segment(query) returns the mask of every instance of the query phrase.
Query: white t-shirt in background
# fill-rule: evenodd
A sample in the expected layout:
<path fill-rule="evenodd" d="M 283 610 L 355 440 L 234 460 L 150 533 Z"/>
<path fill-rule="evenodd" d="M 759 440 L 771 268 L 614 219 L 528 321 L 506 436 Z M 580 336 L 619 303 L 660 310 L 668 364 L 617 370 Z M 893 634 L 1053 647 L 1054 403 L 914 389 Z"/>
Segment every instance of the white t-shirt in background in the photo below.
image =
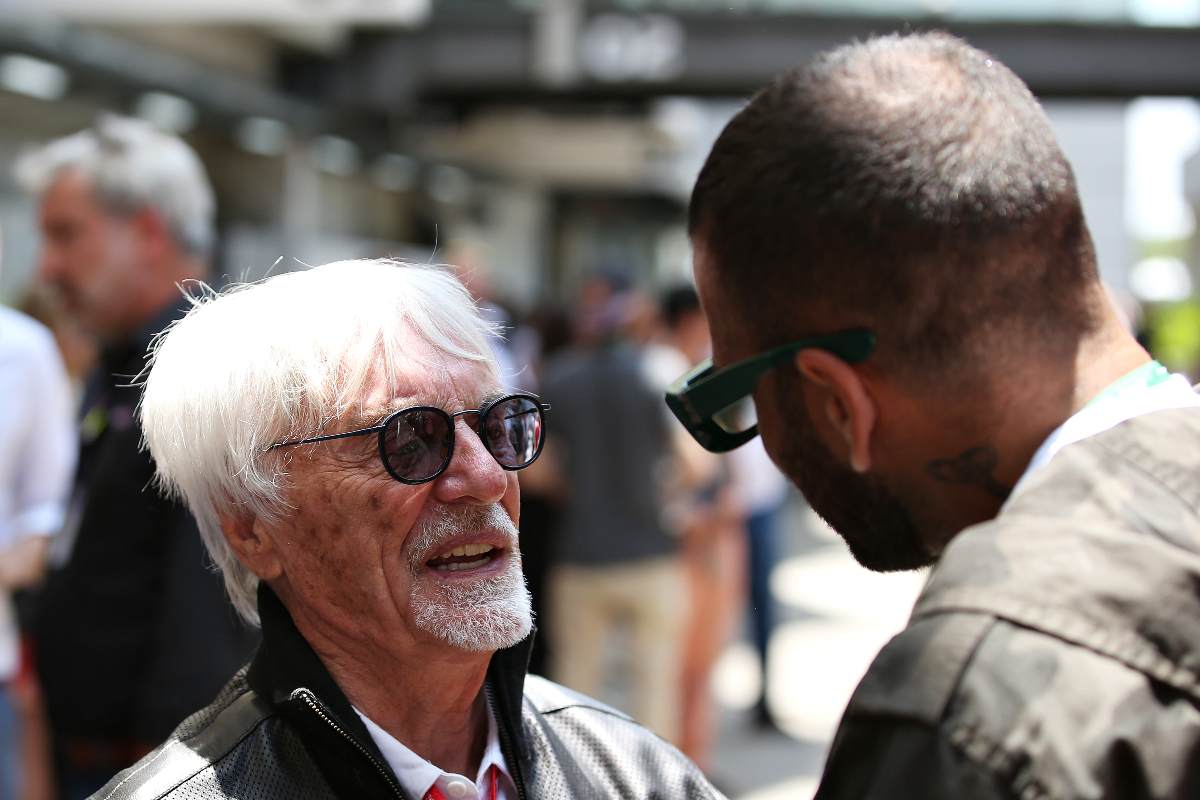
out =
<path fill-rule="evenodd" d="M 26 537 L 54 535 L 61 528 L 76 466 L 78 442 L 74 421 L 72 393 L 62 360 L 51 333 L 41 324 L 19 312 L 0 306 L 0 553 Z M 0 683 L 11 679 L 17 670 L 17 633 L 8 589 L 0 585 Z"/>

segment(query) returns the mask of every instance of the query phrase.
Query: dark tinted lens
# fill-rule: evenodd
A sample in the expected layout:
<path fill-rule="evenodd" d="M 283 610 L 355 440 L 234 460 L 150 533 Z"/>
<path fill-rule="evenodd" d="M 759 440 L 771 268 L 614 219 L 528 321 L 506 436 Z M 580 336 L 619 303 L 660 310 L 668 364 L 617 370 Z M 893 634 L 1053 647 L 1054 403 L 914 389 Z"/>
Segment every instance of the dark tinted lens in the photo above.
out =
<path fill-rule="evenodd" d="M 383 451 L 389 469 L 397 476 L 406 480 L 420 481 L 433 477 L 443 468 L 448 460 L 452 444 L 452 430 L 449 419 L 443 411 L 430 408 L 419 408 L 408 410 L 390 418 L 384 432 Z"/>
<path fill-rule="evenodd" d="M 482 423 L 482 437 L 489 450 L 501 465 L 510 468 L 519 468 L 529 465 L 538 454 L 543 434 L 543 419 L 541 410 L 534 400 L 523 397 L 512 397 L 500 401 L 491 407 Z"/>

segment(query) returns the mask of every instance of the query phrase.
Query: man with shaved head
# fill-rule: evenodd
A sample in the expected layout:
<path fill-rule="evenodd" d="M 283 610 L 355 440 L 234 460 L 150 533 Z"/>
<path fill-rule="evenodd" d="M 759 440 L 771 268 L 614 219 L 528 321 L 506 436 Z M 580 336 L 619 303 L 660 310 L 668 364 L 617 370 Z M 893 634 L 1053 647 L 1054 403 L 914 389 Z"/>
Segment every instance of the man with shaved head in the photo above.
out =
<path fill-rule="evenodd" d="M 818 798 L 1195 798 L 1200 792 L 1200 399 L 1183 376 L 1170 374 L 1137 344 L 1106 300 L 1072 172 L 1038 104 L 1018 78 L 993 57 L 945 34 L 887 36 L 839 48 L 771 82 L 730 122 L 714 146 L 695 186 L 689 215 L 696 276 L 714 338 L 714 358 L 680 379 L 667 400 L 700 442 L 713 451 L 730 450 L 761 432 L 768 451 L 867 568 L 883 571 L 934 566 L 908 626 L 882 650 L 856 691 L 834 740 Z"/>

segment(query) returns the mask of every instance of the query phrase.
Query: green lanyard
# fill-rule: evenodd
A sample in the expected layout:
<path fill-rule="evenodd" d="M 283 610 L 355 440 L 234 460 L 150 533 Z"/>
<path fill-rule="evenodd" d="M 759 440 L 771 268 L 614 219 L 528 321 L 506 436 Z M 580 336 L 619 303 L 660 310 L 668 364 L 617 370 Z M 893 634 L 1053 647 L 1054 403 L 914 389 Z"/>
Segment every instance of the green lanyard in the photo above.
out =
<path fill-rule="evenodd" d="M 1155 359 L 1138 367 L 1120 378 L 1108 386 L 1088 403 L 1085 408 L 1111 400 L 1131 390 L 1142 388 L 1150 388 L 1166 381 L 1171 377 L 1170 371 Z"/>

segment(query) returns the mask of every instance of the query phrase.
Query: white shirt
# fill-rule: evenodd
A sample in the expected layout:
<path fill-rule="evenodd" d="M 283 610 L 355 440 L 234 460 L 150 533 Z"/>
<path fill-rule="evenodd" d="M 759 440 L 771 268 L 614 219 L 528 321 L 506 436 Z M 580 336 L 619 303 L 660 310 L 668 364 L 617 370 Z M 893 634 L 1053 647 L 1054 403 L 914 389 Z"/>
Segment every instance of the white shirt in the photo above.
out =
<path fill-rule="evenodd" d="M 1134 382 L 1115 391 L 1106 391 L 1067 420 L 1048 437 L 1035 453 L 1021 478 L 1014 489 L 1013 496 L 1019 491 L 1029 475 L 1046 464 L 1061 450 L 1068 445 L 1101 433 L 1138 416 L 1156 411 L 1200 406 L 1200 397 L 1182 374 L 1173 374 L 1165 380 L 1149 386 L 1143 381 Z"/>
<path fill-rule="evenodd" d="M 72 393 L 58 349 L 48 329 L 22 313 L 0 306 L 0 552 L 26 537 L 54 535 L 61 527 L 74 474 L 78 442 L 74 424 Z M 17 667 L 17 636 L 8 589 L 0 585 L 0 682 L 12 679 Z"/>
<path fill-rule="evenodd" d="M 761 435 L 726 454 L 731 466 L 730 471 L 733 489 L 744 510 L 750 515 L 775 509 L 785 501 L 789 485 L 787 479 L 771 460 L 765 449 Z"/>
<path fill-rule="evenodd" d="M 499 770 L 497 800 L 517 800 L 516 786 L 508 771 L 499 741 L 497 724 L 489 704 L 488 711 L 488 731 L 486 743 L 476 779 L 473 781 L 462 775 L 446 772 L 415 753 L 355 708 L 372 739 L 388 763 L 404 791 L 412 797 L 422 798 L 435 783 L 447 800 L 491 800 L 488 772 L 494 764 Z"/>

